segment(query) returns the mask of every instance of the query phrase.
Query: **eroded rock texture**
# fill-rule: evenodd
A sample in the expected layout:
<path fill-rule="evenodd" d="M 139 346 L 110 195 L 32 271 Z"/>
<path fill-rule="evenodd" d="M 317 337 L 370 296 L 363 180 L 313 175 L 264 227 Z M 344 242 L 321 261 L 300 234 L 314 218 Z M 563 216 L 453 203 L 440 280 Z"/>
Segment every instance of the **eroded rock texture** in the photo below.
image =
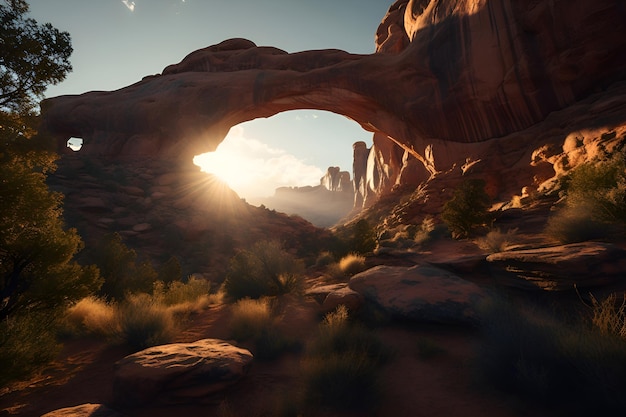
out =
<path fill-rule="evenodd" d="M 290 54 L 275 48 L 258 46 L 245 39 L 233 39 L 191 53 L 180 63 L 166 67 L 161 74 L 147 77 L 135 84 L 113 92 L 91 92 L 78 96 L 64 96 L 47 100 L 42 104 L 45 128 L 64 137 L 77 136 L 85 139 L 84 152 L 102 157 L 137 159 L 147 157 L 178 158 L 190 163 L 193 155 L 215 149 L 230 127 L 238 123 L 292 109 L 314 108 L 346 115 L 367 129 L 389 139 L 414 156 L 424 159 L 426 146 L 434 141 L 476 143 L 524 129 L 543 119 L 551 112 L 562 108 L 598 89 L 623 78 L 626 67 L 626 7 L 621 2 L 605 0 L 572 0 L 527 2 L 479 0 L 401 0 L 392 5 L 377 32 L 377 54 L 355 55 L 337 50 L 308 51 Z"/>
<path fill-rule="evenodd" d="M 60 151 L 68 152 L 65 143 L 70 136 L 84 138 L 80 159 L 119 166 L 128 175 L 141 167 L 164 174 L 161 169 L 171 166 L 173 174 L 188 172 L 194 155 L 215 149 L 232 125 L 292 109 L 319 109 L 346 115 L 374 134 L 372 149 L 357 145 L 354 172 L 355 206 L 367 206 L 382 194 L 399 187 L 419 188 L 420 213 L 436 214 L 464 176 L 477 176 L 486 180 L 490 196 L 506 201 L 523 189 L 530 193 L 555 183 L 554 179 L 578 163 L 613 149 L 623 149 L 626 138 L 626 5 L 616 0 L 547 0 L 530 2 L 483 0 L 398 0 L 390 8 L 376 32 L 376 54 L 356 55 L 337 50 L 306 51 L 290 54 L 276 48 L 259 46 L 246 39 L 233 39 L 193 52 L 180 62 L 121 90 L 51 98 L 42 103 L 42 130 L 57 136 Z M 83 210 L 82 202 L 103 212 L 99 195 L 85 203 L 80 196 L 66 198 L 66 207 Z M 79 171 L 75 171 L 56 188 L 84 189 Z M 153 192 L 152 177 L 132 177 L 133 186 Z M 412 214 L 407 210 L 393 214 L 388 225 L 405 220 Z M 115 231 L 109 216 L 91 226 Z M 174 230 L 176 235 L 193 233 L 194 224 Z M 146 236 L 133 225 L 130 233 Z M 178 190 L 190 188 L 178 180 Z M 163 201 L 179 198 L 170 193 Z M 151 201 L 163 196 L 157 190 Z M 185 211 L 175 214 L 186 220 Z"/>

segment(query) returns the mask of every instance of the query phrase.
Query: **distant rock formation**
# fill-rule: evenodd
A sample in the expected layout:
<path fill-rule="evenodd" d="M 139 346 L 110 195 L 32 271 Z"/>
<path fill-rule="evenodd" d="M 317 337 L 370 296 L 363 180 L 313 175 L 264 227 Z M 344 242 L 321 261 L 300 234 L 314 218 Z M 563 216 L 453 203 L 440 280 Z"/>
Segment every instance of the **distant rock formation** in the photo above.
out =
<path fill-rule="evenodd" d="M 353 185 L 348 171 L 341 171 L 340 167 L 329 167 L 326 173 L 320 180 L 320 186 L 288 187 L 281 187 L 276 190 L 274 196 L 260 199 L 253 202 L 289 214 L 296 214 L 303 217 L 314 225 L 320 227 L 332 227 L 351 212 L 353 205 Z"/>

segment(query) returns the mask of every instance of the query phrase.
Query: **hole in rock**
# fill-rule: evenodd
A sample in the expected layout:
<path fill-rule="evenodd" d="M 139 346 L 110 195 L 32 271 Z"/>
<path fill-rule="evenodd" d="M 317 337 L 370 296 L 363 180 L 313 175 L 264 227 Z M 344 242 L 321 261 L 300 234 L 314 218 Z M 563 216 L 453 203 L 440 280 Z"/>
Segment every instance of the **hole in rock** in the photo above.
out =
<path fill-rule="evenodd" d="M 372 133 L 362 129 L 359 124 L 343 116 L 320 110 L 295 110 L 281 113 L 266 119 L 257 119 L 232 127 L 224 140 L 215 151 L 196 156 L 193 161 L 204 171 L 217 176 L 249 203 L 266 207 L 290 214 L 298 214 L 319 225 L 329 225 L 327 221 L 315 221 L 310 212 L 331 211 L 334 217 L 336 211 L 349 211 L 352 206 L 353 193 L 346 193 L 344 205 L 330 204 L 323 200 L 324 191 L 319 189 L 321 178 L 326 174 L 328 167 L 339 167 L 341 171 L 347 171 L 352 179 L 353 142 L 364 141 L 371 147 Z"/>
<path fill-rule="evenodd" d="M 83 143 L 83 139 L 81 138 L 71 137 L 67 142 L 67 147 L 76 152 L 80 150 L 82 147 Z"/>

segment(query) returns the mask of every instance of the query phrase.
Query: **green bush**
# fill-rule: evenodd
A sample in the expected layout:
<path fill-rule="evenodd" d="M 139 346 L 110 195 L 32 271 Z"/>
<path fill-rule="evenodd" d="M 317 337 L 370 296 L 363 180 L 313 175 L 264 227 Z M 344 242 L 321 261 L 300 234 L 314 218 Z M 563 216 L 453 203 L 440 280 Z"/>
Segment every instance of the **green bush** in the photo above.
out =
<path fill-rule="evenodd" d="M 549 219 L 546 229 L 547 234 L 564 243 L 570 243 L 596 239 L 604 239 L 614 237 L 623 237 L 626 223 L 626 163 L 621 155 L 607 161 L 591 162 L 579 166 L 572 170 L 568 176 L 563 179 L 563 187 L 566 192 L 565 206 Z"/>
<path fill-rule="evenodd" d="M 522 310 L 512 307 L 511 302 L 499 301 L 487 306 L 483 312 L 483 343 L 478 351 L 477 362 L 479 373 L 487 383 L 498 389 L 515 394 L 526 400 L 557 409 L 568 415 L 617 415 L 623 412 L 626 402 L 623 393 L 626 389 L 626 342 L 623 338 L 605 334 L 581 321 L 567 323 L 543 312 L 527 309 Z"/>
<path fill-rule="evenodd" d="M 350 247 L 353 252 L 360 254 L 366 254 L 371 252 L 376 248 L 377 242 L 375 230 L 366 219 L 360 219 L 352 226 L 351 231 L 352 237 L 350 240 Z"/>
<path fill-rule="evenodd" d="M 304 267 L 303 263 L 284 250 L 277 241 L 263 241 L 257 243 L 249 250 L 240 252 L 232 258 L 223 287 L 226 295 L 232 299 L 237 300 L 247 297 L 257 299 L 263 296 L 273 296 L 292 293 L 297 294 L 302 293 Z"/>
<path fill-rule="evenodd" d="M 363 327 L 350 322 L 346 306 L 340 306 L 336 311 L 327 315 L 319 328 L 316 339 L 309 345 L 302 363 L 305 385 L 305 399 L 309 404 L 343 410 L 369 409 L 376 405 L 379 395 L 379 376 L 380 368 L 389 355 L 380 340 L 370 331 Z"/>
<path fill-rule="evenodd" d="M 481 179 L 467 179 L 461 183 L 459 188 L 455 190 L 451 199 L 445 203 L 441 214 L 441 218 L 447 225 L 454 238 L 468 238 L 476 227 L 484 225 L 488 222 L 488 211 L 490 204 L 490 198 L 485 190 L 485 181 Z"/>
<path fill-rule="evenodd" d="M 12 316 L 0 321 L 0 387 L 4 386 L 10 382 L 28 377 L 32 373 L 42 368 L 55 358 L 61 347 L 56 339 L 55 314 L 48 312 L 44 313 L 36 312 L 22 314 L 18 316 Z"/>
<path fill-rule="evenodd" d="M 167 307 L 157 302 L 150 296 L 146 294 L 138 294 L 136 295 L 130 295 L 119 307 L 119 321 L 122 341 L 129 346 L 135 349 L 140 350 L 149 347 L 171 342 L 176 329 L 175 322 L 172 314 Z"/>

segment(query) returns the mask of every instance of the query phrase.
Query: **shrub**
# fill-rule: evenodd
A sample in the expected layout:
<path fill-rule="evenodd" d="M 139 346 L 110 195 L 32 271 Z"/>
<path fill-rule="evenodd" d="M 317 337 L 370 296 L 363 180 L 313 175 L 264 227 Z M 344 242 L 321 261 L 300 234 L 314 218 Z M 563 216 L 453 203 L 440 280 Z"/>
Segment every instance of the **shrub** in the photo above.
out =
<path fill-rule="evenodd" d="M 379 369 L 387 357 L 387 353 L 382 344 L 375 335 L 363 327 L 349 322 L 348 312 L 345 306 L 339 306 L 336 311 L 327 315 L 319 328 L 317 337 L 309 346 L 302 364 L 305 381 L 305 396 L 308 403 L 338 409 L 367 409 L 375 405 L 378 397 L 378 381 Z"/>
<path fill-rule="evenodd" d="M 602 301 L 598 301 L 595 297 L 591 296 L 593 314 L 591 320 L 595 328 L 605 335 L 617 336 L 626 340 L 626 297 L 622 297 L 621 303 L 617 304 L 617 298 L 616 294 L 611 294 Z"/>
<path fill-rule="evenodd" d="M 172 340 L 175 329 L 175 323 L 171 312 L 163 305 L 157 302 L 147 294 L 139 294 L 135 295 L 130 295 L 119 307 L 119 319 L 122 341 L 133 348 L 140 350 L 145 348 L 170 342 Z"/>
<path fill-rule="evenodd" d="M 472 232 L 476 227 L 484 225 L 488 219 L 488 210 L 490 203 L 490 199 L 485 190 L 485 181 L 481 179 L 467 179 L 461 183 L 460 187 L 454 191 L 452 198 L 445 203 L 441 215 L 442 220 L 446 223 L 454 238 L 466 238 L 470 236 Z"/>
<path fill-rule="evenodd" d="M 11 316 L 0 321 L 0 379 L 0 388 L 10 382 L 24 378 L 48 364 L 60 350 L 60 346 L 57 342 L 56 337 L 55 314 L 48 312 L 44 313 L 37 312 Z"/>
<path fill-rule="evenodd" d="M 569 243 L 614 236 L 623 236 L 626 219 L 626 165 L 622 156 L 618 156 L 608 161 L 590 162 L 579 166 L 572 170 L 563 180 L 563 187 L 566 191 L 565 206 L 549 219 L 546 230 L 547 234 L 564 243 Z"/>
<path fill-rule="evenodd" d="M 279 329 L 277 325 L 277 320 L 273 317 L 272 310 L 269 300 L 265 298 L 257 300 L 249 299 L 243 299 L 238 301 L 232 308 L 231 329 L 231 337 L 239 341 L 252 341 L 255 347 L 253 352 L 256 358 L 262 360 L 269 360 L 274 359 L 286 351 L 297 349 L 299 345 L 294 341 L 286 337 Z"/>
<path fill-rule="evenodd" d="M 478 369 L 487 382 L 499 389 L 513 393 L 546 406 L 557 408 L 568 415 L 616 415 L 621 413 L 626 405 L 623 393 L 626 388 L 626 341 L 618 337 L 605 335 L 581 321 L 570 324 L 542 312 L 516 309 L 509 303 L 501 301 L 491 304 L 483 313 L 483 343 L 478 354 Z"/>
<path fill-rule="evenodd" d="M 113 338 L 118 335 L 120 330 L 118 319 L 117 305 L 113 303 L 107 302 L 103 299 L 91 296 L 84 298 L 68 309 L 65 318 L 66 330 L 75 335 L 91 334 L 108 338 Z"/>
<path fill-rule="evenodd" d="M 427 215 L 422 221 L 418 228 L 415 231 L 413 238 L 414 242 L 418 245 L 422 245 L 428 242 L 432 238 L 434 233 L 436 229 L 436 226 L 434 217 Z"/>
<path fill-rule="evenodd" d="M 334 255 L 331 252 L 327 251 L 323 251 L 317 257 L 315 265 L 318 267 L 322 267 L 327 266 L 333 263 L 335 259 Z"/>
<path fill-rule="evenodd" d="M 291 293 L 299 294 L 302 292 L 304 267 L 303 263 L 284 250 L 277 241 L 263 241 L 255 244 L 250 250 L 240 252 L 232 258 L 223 287 L 226 295 L 235 300 L 248 297 L 256 299 L 265 296 L 272 296 Z"/>
<path fill-rule="evenodd" d="M 511 245 L 514 239 L 514 236 L 518 229 L 511 229 L 504 233 L 501 232 L 500 229 L 494 229 L 488 232 L 486 236 L 477 240 L 478 246 L 482 249 L 486 250 L 491 253 L 494 253 L 506 251 Z"/>
<path fill-rule="evenodd" d="M 351 230 L 352 236 L 350 240 L 350 246 L 353 252 L 361 254 L 366 254 L 372 252 L 376 247 L 377 243 L 375 230 L 366 219 L 360 219 L 353 225 Z"/>
<path fill-rule="evenodd" d="M 426 337 L 422 337 L 418 339 L 417 346 L 417 354 L 420 359 L 425 360 L 440 356 L 446 353 L 446 350 L 431 339 Z"/>
<path fill-rule="evenodd" d="M 339 267 L 342 272 L 347 276 L 351 276 L 363 271 L 367 268 L 366 265 L 364 256 L 352 253 L 354 254 L 349 254 L 341 259 L 339 262 Z"/>
<path fill-rule="evenodd" d="M 597 220 L 592 215 L 592 209 L 580 202 L 575 206 L 566 206 L 549 218 L 545 230 L 547 235 L 565 244 L 605 238 L 611 235 L 614 228 L 610 223 Z"/>

